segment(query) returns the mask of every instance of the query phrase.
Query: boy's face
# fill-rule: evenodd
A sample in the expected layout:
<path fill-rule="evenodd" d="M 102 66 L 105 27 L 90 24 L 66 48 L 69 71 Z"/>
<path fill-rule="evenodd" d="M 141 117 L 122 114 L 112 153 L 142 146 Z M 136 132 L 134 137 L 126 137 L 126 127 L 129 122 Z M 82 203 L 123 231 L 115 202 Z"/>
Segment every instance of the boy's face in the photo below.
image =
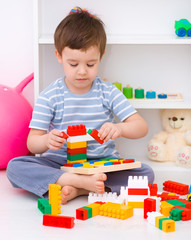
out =
<path fill-rule="evenodd" d="M 89 91 L 91 88 L 93 81 L 97 75 L 99 63 L 100 61 L 100 54 L 99 49 L 95 46 L 91 47 L 85 51 L 73 49 L 68 48 L 70 47 L 65 47 L 62 52 L 62 56 L 61 57 L 55 49 L 55 53 L 59 62 L 63 65 L 65 76 L 66 76 L 65 80 L 66 84 L 70 91 L 76 94 L 83 94 Z"/>

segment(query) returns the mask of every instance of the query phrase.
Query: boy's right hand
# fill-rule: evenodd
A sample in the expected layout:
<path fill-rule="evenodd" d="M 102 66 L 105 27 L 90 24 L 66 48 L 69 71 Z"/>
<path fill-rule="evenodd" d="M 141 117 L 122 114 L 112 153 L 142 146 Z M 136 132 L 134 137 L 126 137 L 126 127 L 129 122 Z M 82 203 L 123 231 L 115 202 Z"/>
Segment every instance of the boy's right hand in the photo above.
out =
<path fill-rule="evenodd" d="M 58 130 L 56 129 L 54 129 L 48 133 L 47 136 L 47 147 L 52 150 L 58 150 L 63 146 L 66 141 L 66 140 L 67 139 L 63 138 L 63 134 Z"/>

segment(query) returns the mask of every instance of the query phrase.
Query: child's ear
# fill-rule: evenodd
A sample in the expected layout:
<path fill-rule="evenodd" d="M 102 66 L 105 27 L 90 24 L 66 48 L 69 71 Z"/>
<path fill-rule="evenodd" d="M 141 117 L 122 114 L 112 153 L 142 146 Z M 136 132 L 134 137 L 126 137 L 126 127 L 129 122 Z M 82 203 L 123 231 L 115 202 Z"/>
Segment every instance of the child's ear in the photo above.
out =
<path fill-rule="evenodd" d="M 57 59 L 59 63 L 62 63 L 62 58 L 56 48 L 55 50 L 55 54 Z"/>

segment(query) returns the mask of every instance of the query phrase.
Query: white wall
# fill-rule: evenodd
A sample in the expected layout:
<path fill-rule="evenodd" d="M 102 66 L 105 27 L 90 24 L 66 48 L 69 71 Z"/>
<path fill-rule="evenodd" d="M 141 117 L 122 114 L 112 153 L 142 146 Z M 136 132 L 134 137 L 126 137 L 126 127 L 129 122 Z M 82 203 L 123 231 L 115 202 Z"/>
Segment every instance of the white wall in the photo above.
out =
<path fill-rule="evenodd" d="M 0 47 L 0 84 L 6 85 L 10 87 L 14 87 L 18 85 L 24 78 L 34 71 L 33 62 L 33 0 L 0 0 L 0 30 L 1 34 Z M 33 106 L 33 97 L 33 81 L 22 91 L 24 95 Z"/>

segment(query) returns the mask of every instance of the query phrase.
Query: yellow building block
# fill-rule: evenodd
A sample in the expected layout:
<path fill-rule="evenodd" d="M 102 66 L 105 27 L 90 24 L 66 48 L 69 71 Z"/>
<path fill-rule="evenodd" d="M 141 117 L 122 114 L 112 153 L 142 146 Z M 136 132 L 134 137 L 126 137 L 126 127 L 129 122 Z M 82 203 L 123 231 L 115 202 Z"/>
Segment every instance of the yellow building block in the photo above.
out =
<path fill-rule="evenodd" d="M 121 219 L 123 220 L 128 218 L 132 216 L 133 216 L 133 208 L 126 205 L 121 204 L 113 203 L 108 202 L 100 206 L 100 210 L 99 214 L 102 216 L 106 216 L 116 218 Z"/>
<path fill-rule="evenodd" d="M 88 162 L 84 162 L 83 165 L 84 168 L 93 168 L 95 167 Z"/>
<path fill-rule="evenodd" d="M 128 206 L 130 207 L 137 208 L 144 208 L 144 202 L 128 202 Z"/>
<path fill-rule="evenodd" d="M 105 165 L 103 164 L 109 162 L 107 161 L 96 161 L 98 162 L 94 162 L 95 167 L 97 165 Z"/>
<path fill-rule="evenodd" d="M 175 221 L 171 219 L 167 220 L 164 220 L 162 223 L 162 230 L 165 232 L 174 232 L 175 230 Z"/>
<path fill-rule="evenodd" d="M 96 203 L 91 203 L 93 204 L 86 205 L 86 207 L 91 207 L 92 209 L 92 217 L 99 215 L 100 208 L 100 204 Z"/>
<path fill-rule="evenodd" d="M 52 215 L 56 215 L 61 213 L 61 186 L 57 184 L 49 184 L 49 203 L 51 206 L 51 213 Z"/>
<path fill-rule="evenodd" d="M 88 160 L 86 159 L 82 159 L 84 160 L 73 161 L 67 160 L 67 163 L 72 163 L 73 164 L 80 163 L 84 163 L 84 162 Z"/>
<path fill-rule="evenodd" d="M 160 210 L 161 214 L 165 215 L 166 216 L 170 216 L 170 213 L 169 213 L 174 206 L 171 204 L 165 201 L 161 201 Z"/>
<path fill-rule="evenodd" d="M 166 218 L 166 216 L 162 215 L 164 216 L 159 216 L 155 217 L 155 227 L 159 228 L 159 219 L 164 218 Z"/>
<path fill-rule="evenodd" d="M 75 142 L 73 143 L 67 142 L 67 148 L 74 149 L 79 148 L 83 148 L 87 147 L 87 142 L 85 141 L 81 142 Z"/>

